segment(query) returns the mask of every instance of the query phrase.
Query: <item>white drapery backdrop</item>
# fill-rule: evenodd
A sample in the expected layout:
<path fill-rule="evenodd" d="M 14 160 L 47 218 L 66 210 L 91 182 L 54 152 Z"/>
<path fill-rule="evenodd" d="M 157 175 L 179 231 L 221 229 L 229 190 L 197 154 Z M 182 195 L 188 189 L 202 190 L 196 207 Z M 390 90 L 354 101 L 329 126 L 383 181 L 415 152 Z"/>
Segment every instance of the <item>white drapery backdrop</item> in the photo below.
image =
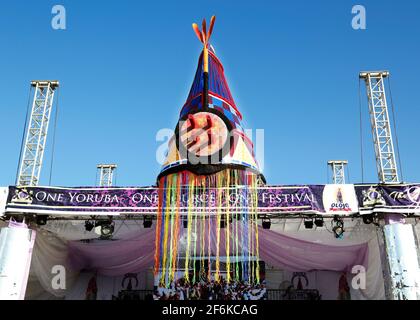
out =
<path fill-rule="evenodd" d="M 85 231 L 82 223 L 60 222 L 49 222 L 48 225 L 39 230 L 33 256 L 27 294 L 27 299 L 84 299 L 88 283 L 93 273 L 88 270 L 72 270 L 68 264 L 68 241 L 95 237 L 95 233 Z M 363 243 L 367 242 L 369 247 L 368 264 L 366 279 L 366 289 L 362 290 L 351 289 L 352 299 L 385 299 L 381 262 L 376 230 L 375 226 L 367 226 L 360 224 L 354 227 L 344 240 L 336 240 L 329 231 L 323 230 L 293 231 L 285 231 L 277 225 L 272 225 L 272 230 L 294 238 L 326 245 L 345 246 Z M 311 287 L 319 289 L 324 299 L 334 299 L 338 293 L 338 279 L 341 273 L 326 271 L 310 271 L 307 276 L 314 274 L 315 281 L 311 283 Z M 97 276 L 98 290 L 97 299 L 108 299 L 121 288 L 118 284 L 122 276 L 109 277 L 99 274 Z M 53 289 L 51 285 L 55 275 L 51 272 L 54 265 L 63 265 L 66 271 L 66 290 Z M 140 233 L 145 232 L 142 225 L 126 223 L 116 227 L 115 237 L 121 239 L 135 231 Z M 277 266 L 267 266 L 268 270 L 272 268 Z M 349 277 L 349 283 L 351 288 L 351 277 Z M 276 288 L 275 283 L 270 286 Z"/>

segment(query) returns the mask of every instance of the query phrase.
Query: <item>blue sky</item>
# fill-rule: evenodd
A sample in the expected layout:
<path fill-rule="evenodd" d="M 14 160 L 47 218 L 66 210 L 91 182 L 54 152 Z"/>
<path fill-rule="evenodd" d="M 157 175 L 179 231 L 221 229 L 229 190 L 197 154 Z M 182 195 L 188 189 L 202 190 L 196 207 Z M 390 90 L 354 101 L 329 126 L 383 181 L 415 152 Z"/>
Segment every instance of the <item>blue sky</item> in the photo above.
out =
<path fill-rule="evenodd" d="M 265 129 L 265 176 L 269 184 L 314 184 L 327 182 L 327 159 L 345 159 L 349 161 L 350 182 L 361 182 L 358 87 L 358 74 L 360 70 L 386 69 L 391 71 L 392 90 L 397 116 L 398 135 L 405 182 L 420 182 L 419 158 L 420 152 L 415 138 L 420 116 L 420 103 L 416 96 L 420 89 L 420 1 L 184 1 L 72 1 L 3 1 L 0 5 L 0 85 L 2 97 L 0 101 L 0 185 L 14 184 L 30 83 L 34 79 L 58 79 L 61 83 L 52 184 L 62 186 L 94 185 L 97 163 L 118 163 L 117 185 L 138 186 L 153 184 L 160 168 L 154 154 L 161 143 L 155 140 L 156 132 L 162 128 L 174 128 L 192 81 L 201 47 L 190 25 L 214 14 L 218 17 L 211 41 L 222 63 L 235 100 L 244 117 L 246 128 Z M 365 181 L 377 182 L 375 162 L 365 95 L 363 90 L 363 124 Z M 63 4 L 67 11 L 67 30 L 51 29 L 51 8 L 56 4 Z M 352 8 L 356 4 L 363 4 L 367 11 L 367 30 L 351 29 Z M 51 129 L 40 184 L 48 184 L 50 169 L 52 133 Z"/>

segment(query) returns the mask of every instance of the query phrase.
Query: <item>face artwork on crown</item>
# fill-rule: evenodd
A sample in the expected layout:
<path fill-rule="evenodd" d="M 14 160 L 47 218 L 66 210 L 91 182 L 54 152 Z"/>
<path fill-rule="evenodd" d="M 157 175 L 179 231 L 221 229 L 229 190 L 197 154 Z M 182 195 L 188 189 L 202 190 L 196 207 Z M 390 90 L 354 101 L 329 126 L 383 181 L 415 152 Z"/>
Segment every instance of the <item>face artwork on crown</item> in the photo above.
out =
<path fill-rule="evenodd" d="M 181 120 L 178 125 L 176 134 L 177 142 L 177 146 L 180 153 L 191 162 L 208 163 L 212 163 L 212 160 L 219 161 L 223 158 L 230 149 L 228 138 L 229 138 L 230 126 L 228 122 L 224 120 L 217 114 L 209 112 L 198 112 L 193 114 L 189 114 L 186 120 Z"/>

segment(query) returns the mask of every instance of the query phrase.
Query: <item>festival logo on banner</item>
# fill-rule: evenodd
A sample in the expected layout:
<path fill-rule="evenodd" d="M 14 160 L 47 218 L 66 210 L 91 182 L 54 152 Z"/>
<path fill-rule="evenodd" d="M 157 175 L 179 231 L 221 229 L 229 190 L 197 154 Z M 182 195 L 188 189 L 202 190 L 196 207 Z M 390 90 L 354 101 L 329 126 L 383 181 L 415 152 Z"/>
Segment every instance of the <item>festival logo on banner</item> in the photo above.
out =
<path fill-rule="evenodd" d="M 323 200 L 324 206 L 326 213 L 354 213 L 358 211 L 358 204 L 356 195 L 354 185 L 350 184 L 330 184 L 325 186 L 323 194 Z"/>
<path fill-rule="evenodd" d="M 368 188 L 370 189 L 364 190 L 362 192 L 363 197 L 362 200 L 362 206 L 365 207 L 383 206 L 387 204 L 383 196 L 384 191 L 381 189 L 372 186 Z"/>
<path fill-rule="evenodd" d="M 25 188 L 17 188 L 15 191 L 15 193 L 12 198 L 11 202 L 15 203 L 24 204 L 31 204 L 33 201 L 33 190 L 29 191 Z"/>

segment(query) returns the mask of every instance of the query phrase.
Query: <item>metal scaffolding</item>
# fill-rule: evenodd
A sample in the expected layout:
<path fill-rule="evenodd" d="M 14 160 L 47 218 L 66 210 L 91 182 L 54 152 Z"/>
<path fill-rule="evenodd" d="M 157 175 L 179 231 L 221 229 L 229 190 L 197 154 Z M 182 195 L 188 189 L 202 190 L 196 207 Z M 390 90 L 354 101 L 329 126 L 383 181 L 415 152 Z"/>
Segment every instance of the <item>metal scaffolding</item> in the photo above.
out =
<path fill-rule="evenodd" d="M 396 214 L 389 214 L 384 216 L 385 224 L 382 228 L 382 234 L 379 238 L 383 237 L 383 243 L 381 240 L 380 245 L 387 258 L 387 263 L 383 262 L 384 279 L 387 298 L 395 300 L 417 300 L 420 296 L 420 292 L 418 280 L 419 268 L 413 225 L 406 224 L 403 216 Z M 374 72 L 360 72 L 359 77 L 365 80 L 367 91 L 372 133 L 375 150 L 378 177 L 380 182 L 385 184 L 400 183 L 397 167 L 397 163 L 394 148 L 385 90 L 384 83 L 384 79 L 390 76 L 388 71 L 376 71 Z"/>
<path fill-rule="evenodd" d="M 58 81 L 46 81 L 32 81 L 31 84 L 35 89 L 31 112 L 25 135 L 26 135 L 16 183 L 19 186 L 34 186 L 38 185 L 41 171 L 48 130 L 53 103 L 55 89 L 60 86 Z"/>
<path fill-rule="evenodd" d="M 348 163 L 348 161 L 344 160 L 331 160 L 327 162 L 330 167 L 331 167 L 332 171 L 332 180 L 333 184 L 344 184 L 346 183 L 345 178 L 345 169 Z"/>
<path fill-rule="evenodd" d="M 381 183 L 398 183 L 400 182 L 398 174 L 397 165 L 394 149 L 389 116 L 386 96 L 384 84 L 384 79 L 389 76 L 389 71 L 375 71 L 373 72 L 360 72 L 359 77 L 365 80 L 367 93 L 372 132 L 376 158 L 378 178 Z"/>
<path fill-rule="evenodd" d="M 114 164 L 98 164 L 97 167 L 99 175 L 99 186 L 112 186 L 114 182 L 114 173 L 118 165 Z"/>

